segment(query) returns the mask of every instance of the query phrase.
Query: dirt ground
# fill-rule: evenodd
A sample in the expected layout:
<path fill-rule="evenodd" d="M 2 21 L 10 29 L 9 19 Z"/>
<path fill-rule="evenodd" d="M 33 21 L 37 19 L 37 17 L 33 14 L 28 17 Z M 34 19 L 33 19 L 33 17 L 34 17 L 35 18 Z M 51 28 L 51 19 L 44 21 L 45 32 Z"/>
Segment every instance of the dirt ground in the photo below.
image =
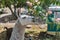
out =
<path fill-rule="evenodd" d="M 38 36 L 38 34 L 43 30 L 46 31 L 46 29 L 41 29 L 37 25 L 30 25 L 31 27 L 28 27 L 28 25 L 25 30 L 26 34 L 30 36 L 34 36 L 35 37 L 35 36 Z M 2 32 L 5 31 L 6 26 L 8 29 L 6 29 L 6 32 L 8 29 L 10 29 L 14 27 L 15 23 L 0 23 L 0 33 L 2 33 Z M 8 34 L 8 35 L 11 35 L 11 34 Z M 4 30 L 2 31 L 2 29 Z M 11 31 L 11 30 L 8 30 Z M 10 32 L 9 33 L 10 33 Z M 6 33 L 5 33 L 6 34 Z M 6 36 L 6 35 L 5 36 Z"/>
<path fill-rule="evenodd" d="M 47 34 L 43 33 L 47 31 L 47 26 L 45 24 L 46 27 L 43 29 L 39 27 L 41 25 L 28 25 L 25 30 L 25 40 L 30 40 L 28 39 L 37 40 L 41 38 L 37 38 L 42 36 L 42 38 L 44 38 L 45 39 L 44 37 L 47 37 L 45 36 L 43 35 L 45 35 Z M 6 40 L 4 39 L 8 40 L 11 35 L 12 29 L 14 27 L 15 23 L 0 23 L 0 40 Z M 49 35 L 52 36 L 56 34 L 58 33 L 54 32 L 47 32 L 48 34 L 47 35 L 52 34 L 53 34 L 53 35 Z M 51 40 L 51 37 L 50 39 L 48 38 L 46 38 L 47 39 L 46 40 L 48 39 L 49 40 Z M 7 28 L 6 29 L 6 27 L 7 27 Z M 58 35 L 57 34 L 57 36 L 58 36 Z M 50 37 L 48 36 L 47 36 L 48 37 Z"/>

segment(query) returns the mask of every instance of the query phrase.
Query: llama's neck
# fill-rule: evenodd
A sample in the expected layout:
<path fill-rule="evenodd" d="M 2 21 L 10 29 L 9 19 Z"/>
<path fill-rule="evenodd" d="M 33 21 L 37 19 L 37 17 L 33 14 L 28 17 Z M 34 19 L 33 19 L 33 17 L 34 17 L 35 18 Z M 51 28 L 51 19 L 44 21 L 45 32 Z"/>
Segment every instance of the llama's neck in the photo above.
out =
<path fill-rule="evenodd" d="M 20 22 L 18 21 L 17 21 L 14 28 L 13 29 L 12 34 L 10 40 L 24 40 L 25 28 L 25 26 L 22 26 Z"/>

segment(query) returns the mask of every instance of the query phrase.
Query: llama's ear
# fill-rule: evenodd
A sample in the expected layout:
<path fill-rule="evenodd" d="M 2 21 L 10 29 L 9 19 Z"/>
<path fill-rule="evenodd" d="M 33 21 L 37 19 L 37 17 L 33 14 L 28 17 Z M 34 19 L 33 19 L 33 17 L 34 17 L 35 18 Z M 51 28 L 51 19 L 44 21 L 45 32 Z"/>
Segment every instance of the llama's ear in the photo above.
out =
<path fill-rule="evenodd" d="M 20 8 L 18 8 L 16 14 L 17 17 L 21 16 L 20 15 Z"/>

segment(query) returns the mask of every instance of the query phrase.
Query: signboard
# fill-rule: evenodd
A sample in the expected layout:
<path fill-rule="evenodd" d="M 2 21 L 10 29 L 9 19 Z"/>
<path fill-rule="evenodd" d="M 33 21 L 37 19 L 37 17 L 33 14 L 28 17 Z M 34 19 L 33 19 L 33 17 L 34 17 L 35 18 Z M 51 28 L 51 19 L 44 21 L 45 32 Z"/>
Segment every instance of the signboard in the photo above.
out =
<path fill-rule="evenodd" d="M 60 31 L 60 12 L 55 12 L 49 15 L 48 16 L 48 31 Z"/>
<path fill-rule="evenodd" d="M 60 31 L 60 10 L 59 9 L 57 9 L 58 7 L 57 8 L 53 8 L 53 9 L 50 7 L 50 10 L 53 12 L 51 14 L 48 14 L 47 20 L 48 19 L 48 23 L 47 23 L 48 24 L 48 28 L 47 29 L 48 31 Z M 60 7 L 59 7 L 60 8 Z M 56 9 L 56 10 L 55 9 Z"/>
<path fill-rule="evenodd" d="M 54 12 L 55 20 L 55 22 L 57 25 L 56 31 L 60 31 L 60 12 Z"/>

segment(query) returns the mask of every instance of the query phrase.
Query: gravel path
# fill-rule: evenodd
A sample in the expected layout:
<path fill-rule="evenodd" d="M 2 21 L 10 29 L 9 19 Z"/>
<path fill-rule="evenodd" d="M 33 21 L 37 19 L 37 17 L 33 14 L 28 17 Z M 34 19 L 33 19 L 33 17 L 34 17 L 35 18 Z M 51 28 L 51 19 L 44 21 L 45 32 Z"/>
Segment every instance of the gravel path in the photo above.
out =
<path fill-rule="evenodd" d="M 7 13 L 9 14 L 2 14 L 1 13 L 0 18 L 11 15 L 11 13 Z"/>

